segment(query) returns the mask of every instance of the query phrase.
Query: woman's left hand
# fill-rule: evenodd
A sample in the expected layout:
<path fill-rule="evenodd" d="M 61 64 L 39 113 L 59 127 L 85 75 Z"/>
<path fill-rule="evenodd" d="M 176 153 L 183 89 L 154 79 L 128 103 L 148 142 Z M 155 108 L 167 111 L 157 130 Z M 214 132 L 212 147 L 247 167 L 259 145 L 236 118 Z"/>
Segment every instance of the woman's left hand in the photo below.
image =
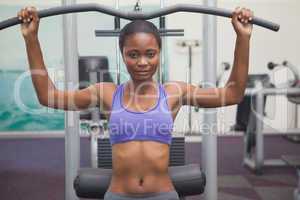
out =
<path fill-rule="evenodd" d="M 251 35 L 253 26 L 251 22 L 253 18 L 253 12 L 249 9 L 243 8 L 239 8 L 239 7 L 235 9 L 232 15 L 232 23 L 237 36 L 245 36 L 250 37 Z"/>

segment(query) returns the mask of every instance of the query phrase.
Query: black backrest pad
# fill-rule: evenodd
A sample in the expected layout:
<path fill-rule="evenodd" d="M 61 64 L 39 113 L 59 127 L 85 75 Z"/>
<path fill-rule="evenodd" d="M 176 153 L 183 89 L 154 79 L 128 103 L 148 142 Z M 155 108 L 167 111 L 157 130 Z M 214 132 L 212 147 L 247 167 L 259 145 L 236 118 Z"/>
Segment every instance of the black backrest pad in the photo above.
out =
<path fill-rule="evenodd" d="M 109 186 L 112 174 L 112 169 L 90 168 L 84 168 L 79 170 L 78 175 L 74 182 L 74 188 L 78 197 L 82 198 L 97 199 L 103 199 L 104 196 Z M 197 195 L 203 193 L 205 188 L 206 182 L 205 174 L 201 170 L 199 164 L 190 164 L 183 166 L 177 166 L 169 167 L 169 173 L 172 181 L 176 190 L 180 196 L 184 196 Z"/>

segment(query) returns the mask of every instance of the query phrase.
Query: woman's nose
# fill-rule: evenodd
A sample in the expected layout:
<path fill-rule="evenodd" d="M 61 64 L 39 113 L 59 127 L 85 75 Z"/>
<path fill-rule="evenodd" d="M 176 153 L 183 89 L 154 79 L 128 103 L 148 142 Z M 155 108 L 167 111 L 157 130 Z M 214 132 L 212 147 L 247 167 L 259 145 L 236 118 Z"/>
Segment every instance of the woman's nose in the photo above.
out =
<path fill-rule="evenodd" d="M 143 56 L 139 58 L 141 59 L 138 60 L 138 65 L 142 65 L 140 66 L 147 65 L 148 64 L 148 60 L 144 57 Z"/>

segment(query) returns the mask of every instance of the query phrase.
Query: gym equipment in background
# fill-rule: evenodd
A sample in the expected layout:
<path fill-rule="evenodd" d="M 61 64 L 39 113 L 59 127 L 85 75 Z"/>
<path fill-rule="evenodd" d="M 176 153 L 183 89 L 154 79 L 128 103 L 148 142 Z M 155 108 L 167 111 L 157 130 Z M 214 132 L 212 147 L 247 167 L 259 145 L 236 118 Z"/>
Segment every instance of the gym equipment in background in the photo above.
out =
<path fill-rule="evenodd" d="M 267 96 L 272 95 L 279 95 L 294 96 L 300 93 L 300 89 L 294 87 L 297 81 L 294 80 L 282 85 L 288 86 L 284 88 L 276 88 L 275 84 L 271 83 L 270 78 L 268 74 L 259 74 L 257 75 L 249 75 L 249 78 L 245 96 L 242 102 L 238 105 L 236 119 L 236 123 L 233 127 L 233 130 L 237 131 L 241 131 L 245 132 L 244 137 L 244 154 L 243 165 L 253 170 L 258 174 L 261 174 L 264 166 L 286 166 L 286 162 L 284 162 L 281 158 L 277 159 L 264 159 L 264 137 L 267 135 L 278 134 L 282 134 L 292 136 L 292 135 L 296 136 L 299 135 L 300 129 L 296 128 L 287 130 L 283 132 L 279 130 L 272 129 L 268 130 L 263 128 L 263 121 L 265 114 L 264 109 L 266 102 Z M 268 66 L 269 69 L 273 69 L 277 64 L 269 63 Z M 293 77 L 299 77 L 297 74 Z"/>

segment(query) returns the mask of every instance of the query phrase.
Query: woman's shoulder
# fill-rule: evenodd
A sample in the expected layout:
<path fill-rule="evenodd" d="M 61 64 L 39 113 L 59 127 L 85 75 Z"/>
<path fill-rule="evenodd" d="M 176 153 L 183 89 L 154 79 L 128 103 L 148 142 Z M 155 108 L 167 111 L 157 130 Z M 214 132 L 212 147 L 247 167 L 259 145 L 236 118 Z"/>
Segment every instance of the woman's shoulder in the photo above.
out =
<path fill-rule="evenodd" d="M 107 89 L 115 90 L 118 86 L 114 83 L 112 82 L 99 82 L 95 84 L 96 87 L 100 89 L 100 88 Z"/>
<path fill-rule="evenodd" d="M 184 91 L 187 85 L 185 82 L 181 81 L 171 81 L 164 83 L 163 86 L 168 95 L 180 95 L 184 94 Z"/>
<path fill-rule="evenodd" d="M 110 82 L 98 82 L 100 83 L 96 83 L 95 85 L 97 89 L 97 94 L 99 98 L 104 104 L 104 105 L 103 109 L 109 111 L 111 110 L 111 107 L 113 99 L 114 94 L 118 86 L 118 85 L 114 84 L 116 83 Z"/>
<path fill-rule="evenodd" d="M 113 95 L 115 92 L 118 86 L 119 85 L 114 84 L 116 83 L 110 82 L 99 82 L 95 84 L 96 87 L 98 92 L 100 92 L 100 94 L 107 96 L 113 96 Z"/>

